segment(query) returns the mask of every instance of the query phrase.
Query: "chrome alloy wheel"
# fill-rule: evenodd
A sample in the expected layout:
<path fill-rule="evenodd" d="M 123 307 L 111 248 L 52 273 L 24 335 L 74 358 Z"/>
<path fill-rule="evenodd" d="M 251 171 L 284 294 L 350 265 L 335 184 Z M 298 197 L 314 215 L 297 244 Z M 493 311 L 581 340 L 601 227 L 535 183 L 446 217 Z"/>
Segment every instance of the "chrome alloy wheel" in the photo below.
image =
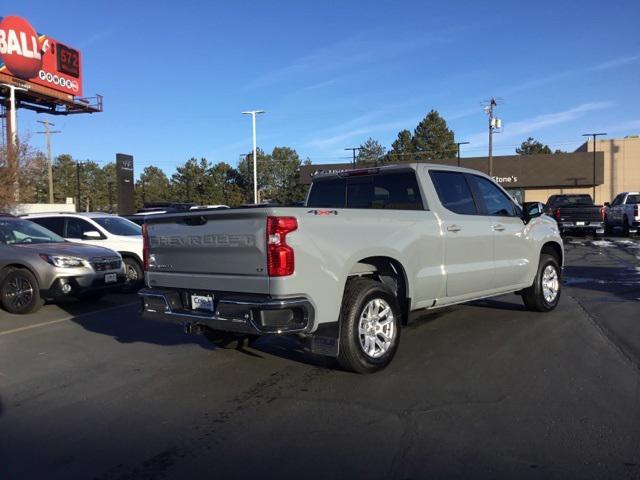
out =
<path fill-rule="evenodd" d="M 556 268 L 552 265 L 547 265 L 543 272 L 542 281 L 542 285 L 543 295 L 546 301 L 546 302 L 550 304 L 554 302 L 558 295 L 560 284 Z"/>
<path fill-rule="evenodd" d="M 360 317 L 358 328 L 359 339 L 363 352 L 372 358 L 378 358 L 384 355 L 388 351 L 392 344 L 396 334 L 396 329 L 393 312 L 389 304 L 384 299 L 376 298 L 368 302 L 365 306 Z"/>
<path fill-rule="evenodd" d="M 138 274 L 135 268 L 131 265 L 127 264 L 126 267 L 126 283 L 129 284 L 134 284 L 138 282 L 139 278 L 138 279 Z"/>

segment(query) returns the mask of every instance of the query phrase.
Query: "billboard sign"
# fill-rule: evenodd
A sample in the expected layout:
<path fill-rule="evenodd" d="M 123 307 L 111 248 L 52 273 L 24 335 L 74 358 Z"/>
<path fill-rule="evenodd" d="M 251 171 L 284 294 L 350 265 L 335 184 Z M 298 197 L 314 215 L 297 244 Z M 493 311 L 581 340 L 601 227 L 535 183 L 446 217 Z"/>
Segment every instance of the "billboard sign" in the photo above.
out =
<path fill-rule="evenodd" d="M 75 96 L 82 96 L 81 56 L 79 51 L 59 42 L 51 37 L 37 33 L 27 20 L 17 16 L 0 17 L 0 72 L 15 78 L 50 88 L 57 91 Z"/>

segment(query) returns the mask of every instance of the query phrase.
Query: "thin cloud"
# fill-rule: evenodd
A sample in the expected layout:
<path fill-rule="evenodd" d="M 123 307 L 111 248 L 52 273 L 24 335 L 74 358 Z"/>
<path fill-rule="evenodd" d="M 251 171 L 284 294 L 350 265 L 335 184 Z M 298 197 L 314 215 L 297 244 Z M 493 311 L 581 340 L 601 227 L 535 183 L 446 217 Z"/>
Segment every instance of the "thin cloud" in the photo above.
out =
<path fill-rule="evenodd" d="M 503 141 L 514 137 L 531 135 L 535 132 L 549 127 L 570 122 L 582 117 L 591 112 L 597 111 L 609 108 L 614 104 L 611 102 L 587 102 L 571 108 L 557 112 L 549 113 L 540 115 L 519 121 L 505 124 L 504 131 L 496 137 L 496 141 Z M 473 134 L 470 138 L 471 143 L 475 145 L 483 145 L 483 141 L 486 143 L 487 132 Z"/>
<path fill-rule="evenodd" d="M 360 137 L 363 139 L 373 133 L 386 132 L 402 128 L 411 121 L 399 121 L 368 125 L 348 131 L 330 136 L 313 140 L 307 143 L 307 146 L 319 148 L 326 148 L 356 137 Z"/>
<path fill-rule="evenodd" d="M 540 86 L 546 84 L 556 82 L 566 78 L 590 72 L 606 70 L 620 67 L 640 60 L 640 55 L 631 55 L 633 56 L 620 57 L 587 67 L 577 68 L 556 73 L 550 75 L 529 80 L 517 85 L 514 85 L 501 90 L 502 94 L 508 94 L 517 92 Z"/>

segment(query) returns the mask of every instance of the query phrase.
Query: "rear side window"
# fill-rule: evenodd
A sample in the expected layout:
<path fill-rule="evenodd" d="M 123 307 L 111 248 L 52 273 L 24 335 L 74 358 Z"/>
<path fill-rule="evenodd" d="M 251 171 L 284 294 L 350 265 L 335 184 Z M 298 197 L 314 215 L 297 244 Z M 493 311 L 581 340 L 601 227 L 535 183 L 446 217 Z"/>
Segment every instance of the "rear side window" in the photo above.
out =
<path fill-rule="evenodd" d="M 432 171 L 430 174 L 440 200 L 444 207 L 453 212 L 460 214 L 473 215 L 479 213 L 474 200 L 471 191 L 464 174 L 456 172 L 442 172 Z"/>
<path fill-rule="evenodd" d="M 470 175 L 471 181 L 476 185 L 476 193 L 478 194 L 486 209 L 486 214 L 493 216 L 514 216 L 515 212 L 514 205 L 510 198 L 492 182 L 485 178 L 474 175 Z"/>
<path fill-rule="evenodd" d="M 30 220 L 60 236 L 64 236 L 64 217 L 49 217 L 45 218 L 35 218 Z"/>
<path fill-rule="evenodd" d="M 312 185 L 307 206 L 313 207 L 376 209 L 415 210 L 425 209 L 423 203 L 415 174 L 412 170 L 408 172 L 397 172 L 374 175 L 357 176 L 319 181 Z"/>

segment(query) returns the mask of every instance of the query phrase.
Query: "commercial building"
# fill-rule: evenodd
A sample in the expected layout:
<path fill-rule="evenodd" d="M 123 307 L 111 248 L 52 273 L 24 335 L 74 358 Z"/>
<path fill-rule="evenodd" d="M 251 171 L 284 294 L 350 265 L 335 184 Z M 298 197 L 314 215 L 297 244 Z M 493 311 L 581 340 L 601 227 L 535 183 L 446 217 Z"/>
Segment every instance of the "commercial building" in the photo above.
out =
<path fill-rule="evenodd" d="M 596 153 L 594 162 L 593 141 L 586 142 L 573 153 L 566 153 L 542 155 L 513 155 L 493 157 L 493 177 L 519 201 L 538 201 L 545 202 L 552 194 L 573 193 L 587 193 L 592 195 L 595 186 L 595 202 L 600 203 L 613 199 L 617 193 L 624 191 L 640 191 L 640 136 L 629 136 L 621 139 L 606 139 L 596 141 Z M 314 174 L 352 168 L 352 163 L 309 165 L 300 167 L 300 183 L 309 184 Z M 488 157 L 460 158 L 459 165 L 488 173 Z M 458 165 L 456 158 L 429 161 L 446 165 Z"/>

